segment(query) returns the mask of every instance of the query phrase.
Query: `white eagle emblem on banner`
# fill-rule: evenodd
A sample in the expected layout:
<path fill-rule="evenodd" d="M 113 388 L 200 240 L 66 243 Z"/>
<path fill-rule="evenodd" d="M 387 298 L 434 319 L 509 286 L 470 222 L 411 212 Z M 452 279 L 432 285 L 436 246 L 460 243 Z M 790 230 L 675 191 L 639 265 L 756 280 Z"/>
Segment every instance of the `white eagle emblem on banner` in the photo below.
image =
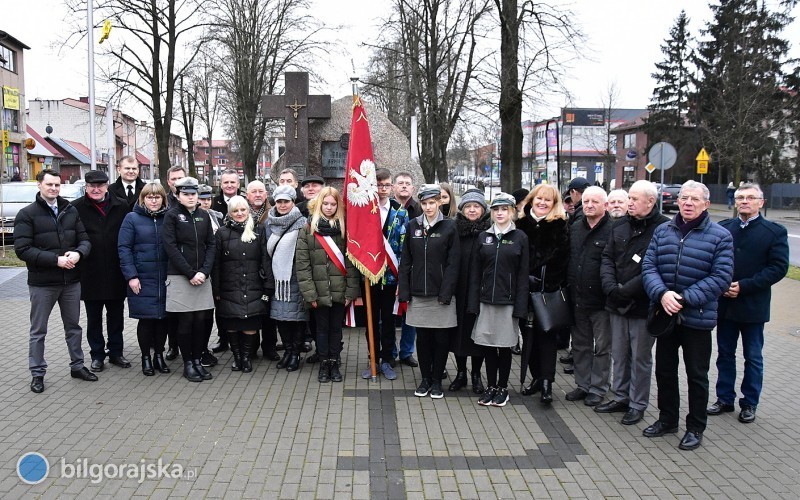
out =
<path fill-rule="evenodd" d="M 351 168 L 350 177 L 357 182 L 349 182 L 347 185 L 347 202 L 354 206 L 363 207 L 371 203 L 373 204 L 372 212 L 376 214 L 377 208 L 377 185 L 375 164 L 370 159 L 366 159 L 361 162 L 358 171 Z"/>

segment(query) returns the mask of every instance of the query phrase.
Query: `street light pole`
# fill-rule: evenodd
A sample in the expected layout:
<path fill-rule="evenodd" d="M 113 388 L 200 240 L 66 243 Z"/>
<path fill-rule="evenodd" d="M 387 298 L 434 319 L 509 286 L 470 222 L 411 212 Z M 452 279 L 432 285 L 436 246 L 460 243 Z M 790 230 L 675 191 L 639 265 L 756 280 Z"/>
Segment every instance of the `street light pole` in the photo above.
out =
<path fill-rule="evenodd" d="M 87 1 L 87 23 L 88 57 L 88 86 L 89 124 L 89 149 L 90 167 L 92 171 L 97 169 L 95 154 L 96 147 L 95 98 L 94 71 L 94 42 L 93 31 L 94 27 L 93 18 L 93 0 Z"/>

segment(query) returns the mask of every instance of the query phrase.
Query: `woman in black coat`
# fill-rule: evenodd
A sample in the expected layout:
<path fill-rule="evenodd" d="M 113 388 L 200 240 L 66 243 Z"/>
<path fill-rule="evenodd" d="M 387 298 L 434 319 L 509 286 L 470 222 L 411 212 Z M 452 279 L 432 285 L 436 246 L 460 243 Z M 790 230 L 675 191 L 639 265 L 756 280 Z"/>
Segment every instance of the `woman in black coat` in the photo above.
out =
<path fill-rule="evenodd" d="M 457 374 L 448 388 L 449 391 L 457 391 L 467 386 L 467 357 L 472 356 L 472 370 L 471 375 L 472 389 L 475 394 L 482 394 L 485 390 L 481 378 L 481 368 L 483 364 L 483 355 L 475 345 L 471 337 L 476 315 L 467 312 L 467 305 L 472 259 L 479 246 L 478 235 L 491 226 L 484 194 L 476 189 L 469 189 L 462 195 L 455 218 L 456 227 L 458 232 L 461 254 L 458 284 L 456 288 L 456 304 L 458 325 L 451 331 L 450 350 L 454 353 L 457 366 Z"/>
<path fill-rule="evenodd" d="M 231 370 L 247 373 L 252 371 L 251 348 L 257 341 L 256 333 L 261 326 L 263 318 L 268 312 L 268 299 L 274 292 L 274 282 L 271 259 L 266 250 L 266 239 L 263 227 L 255 227 L 247 201 L 242 196 L 234 196 L 228 202 L 228 210 L 222 225 L 216 233 L 216 258 L 212 273 L 212 285 L 217 304 L 217 315 L 219 327 L 227 332 L 233 358 Z"/>
<path fill-rule="evenodd" d="M 178 341 L 184 364 L 184 375 L 189 381 L 199 382 L 213 378 L 201 363 L 201 356 L 206 347 L 205 323 L 214 306 L 209 278 L 215 257 L 215 241 L 209 214 L 197 206 L 198 181 L 191 177 L 185 177 L 176 182 L 178 204 L 170 208 L 165 217 L 163 240 L 169 258 L 167 288 L 167 311 L 176 317 Z"/>
<path fill-rule="evenodd" d="M 524 200 L 523 214 L 515 225 L 528 236 L 530 246 L 529 259 L 530 293 L 543 290 L 547 292 L 554 291 L 565 285 L 569 255 L 569 227 L 559 192 L 552 184 L 538 184 Z M 552 385 L 555 375 L 557 351 L 557 341 L 555 332 L 546 333 L 534 327 L 529 313 L 529 320 L 520 325 L 526 329 L 525 341 L 532 341 L 531 356 L 529 360 L 529 366 L 533 380 L 530 386 L 524 389 L 523 395 L 533 395 L 541 390 L 541 402 L 547 404 L 552 403 Z"/>
<path fill-rule="evenodd" d="M 137 336 L 142 358 L 142 371 L 145 376 L 153 376 L 157 369 L 161 374 L 170 372 L 163 355 L 167 335 L 166 286 L 168 258 L 162 239 L 164 217 L 167 210 L 167 193 L 161 185 L 156 183 L 148 183 L 141 189 L 139 199 L 132 212 L 126 215 L 119 232 L 118 243 L 118 250 L 122 274 L 128 284 L 128 308 L 130 317 L 138 319 Z M 154 353 L 151 359 L 151 349 Z"/>

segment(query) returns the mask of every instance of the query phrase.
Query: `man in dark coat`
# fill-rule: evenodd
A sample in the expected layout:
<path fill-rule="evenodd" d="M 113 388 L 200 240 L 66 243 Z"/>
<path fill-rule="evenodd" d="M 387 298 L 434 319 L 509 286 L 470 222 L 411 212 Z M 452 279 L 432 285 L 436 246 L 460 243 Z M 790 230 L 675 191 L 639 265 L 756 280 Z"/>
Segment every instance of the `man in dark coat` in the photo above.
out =
<path fill-rule="evenodd" d="M 221 213 L 223 217 L 227 214 L 228 208 L 228 201 L 234 196 L 239 195 L 240 181 L 238 172 L 234 169 L 225 169 L 220 176 L 220 193 L 213 198 L 211 209 Z"/>
<path fill-rule="evenodd" d="M 652 349 L 655 339 L 647 332 L 646 323 L 650 301 L 643 287 L 641 271 L 642 260 L 656 228 L 670 219 L 661 214 L 657 206 L 658 191 L 653 184 L 642 179 L 632 185 L 628 194 L 628 214 L 613 224 L 602 256 L 601 269 L 601 279 L 604 293 L 608 296 L 606 308 L 609 312 L 612 340 L 613 375 L 611 389 L 613 396 L 610 401 L 594 408 L 597 413 L 626 412 L 620 423 L 631 426 L 641 421 L 649 403 L 652 367 Z"/>
<path fill-rule="evenodd" d="M 84 303 L 87 319 L 86 335 L 92 360 L 90 368 L 93 372 L 103 371 L 106 354 L 111 364 L 128 369 L 131 365 L 123 354 L 124 304 L 127 293 L 127 283 L 122 274 L 118 250 L 118 235 L 124 218 L 130 211 L 129 205 L 124 198 L 119 198 L 108 192 L 108 176 L 102 171 L 94 170 L 85 174 L 86 194 L 72 203 L 77 210 L 84 225 L 92 246 L 92 252 L 87 256 L 81 269 L 81 299 Z M 104 338 L 102 321 L 104 307 L 106 311 L 107 344 Z"/>
<path fill-rule="evenodd" d="M 741 385 L 742 398 L 738 401 L 741 409 L 738 419 L 743 423 L 752 423 L 755 419 L 763 381 L 763 363 L 764 325 L 770 318 L 771 287 L 786 275 L 789 263 L 789 248 L 786 228 L 760 216 L 759 211 L 764 202 L 763 193 L 758 185 L 746 183 L 739 187 L 734 197 L 739 217 L 722 221 L 720 225 L 729 230 L 733 238 L 735 252 L 733 282 L 720 300 L 719 316 L 717 327 L 718 356 L 717 360 L 718 378 L 716 386 L 717 401 L 706 410 L 710 416 L 734 410 L 736 370 L 736 352 L 738 340 L 741 333 L 744 360 L 744 374 Z"/>
<path fill-rule="evenodd" d="M 570 181 L 567 191 L 569 194 L 574 206 L 574 210 L 569 217 L 569 223 L 572 224 L 584 216 L 583 211 L 582 194 L 591 184 L 586 178 L 576 177 Z"/>
<path fill-rule="evenodd" d="M 82 349 L 82 330 L 79 323 L 81 286 L 78 265 L 89 253 L 91 249 L 89 238 L 76 209 L 65 199 L 59 196 L 61 183 L 60 173 L 47 169 L 37 173 L 37 186 L 39 190 L 33 203 L 20 210 L 16 216 L 14 230 L 14 243 L 15 253 L 27 266 L 31 308 L 30 314 L 31 322 L 29 344 L 29 368 L 32 374 L 31 391 L 38 394 L 44 391 L 43 379 L 47 368 L 44 353 L 49 317 L 55 304 L 59 304 L 70 359 L 71 377 L 94 382 L 98 378 L 84 366 L 84 357 Z"/>
<path fill-rule="evenodd" d="M 393 193 L 395 200 L 407 211 L 408 220 L 411 220 L 423 214 L 418 201 L 413 198 L 414 190 L 413 179 L 410 173 L 402 171 L 395 174 L 393 188 Z M 413 356 L 416 340 L 416 328 L 405 323 L 406 316 L 405 313 L 402 317 L 401 335 L 399 345 L 399 351 L 395 348 L 392 355 L 399 355 L 400 362 L 411 367 L 417 367 L 418 363 Z"/>
<path fill-rule="evenodd" d="M 109 186 L 108 191 L 111 195 L 120 198 L 125 199 L 131 211 L 138 200 L 141 191 L 145 184 L 139 177 L 140 168 L 137 160 L 131 156 L 124 156 L 118 161 L 117 168 L 118 178 L 113 184 Z"/>
<path fill-rule="evenodd" d="M 585 406 L 597 406 L 602 402 L 609 387 L 611 363 L 611 334 L 608 313 L 605 309 L 606 297 L 601 286 L 600 273 L 601 258 L 611 228 L 610 217 L 606 211 L 607 199 L 606 193 L 599 187 L 593 186 L 586 189 L 582 197 L 585 216 L 570 226 L 570 255 L 568 271 L 568 281 L 573 299 L 575 324 L 572 329 L 572 349 L 576 388 L 565 395 L 568 401 L 584 400 Z"/>
<path fill-rule="evenodd" d="M 695 181 L 688 181 L 682 185 L 679 195 L 679 211 L 674 220 L 661 225 L 656 230 L 644 257 L 642 271 L 644 287 L 652 303 L 659 303 L 668 315 L 679 315 L 679 319 L 672 332 L 657 339 L 655 372 L 658 392 L 659 419 L 642 432 L 645 437 L 657 437 L 678 431 L 680 404 L 678 351 L 682 349 L 688 387 L 689 411 L 686 418 L 686 432 L 679 445 L 681 450 L 693 450 L 700 447 L 707 422 L 706 407 L 708 403 L 708 373 L 712 348 L 711 330 L 716 326 L 719 297 L 729 289 L 733 274 L 733 242 L 730 232 L 710 219 L 707 209 L 710 204 L 710 193 L 706 186 Z"/>

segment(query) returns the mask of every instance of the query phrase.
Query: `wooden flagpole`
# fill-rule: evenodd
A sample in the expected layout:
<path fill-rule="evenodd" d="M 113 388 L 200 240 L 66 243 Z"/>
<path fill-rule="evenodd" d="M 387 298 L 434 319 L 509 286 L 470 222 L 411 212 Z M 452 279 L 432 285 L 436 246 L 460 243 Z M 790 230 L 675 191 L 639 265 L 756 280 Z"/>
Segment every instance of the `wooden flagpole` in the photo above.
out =
<path fill-rule="evenodd" d="M 373 334 L 374 330 L 374 320 L 372 314 L 371 281 L 368 279 L 365 280 L 365 304 L 367 315 L 367 323 L 368 341 L 370 357 L 371 382 L 377 382 L 377 370 L 376 353 L 375 338 Z"/>

